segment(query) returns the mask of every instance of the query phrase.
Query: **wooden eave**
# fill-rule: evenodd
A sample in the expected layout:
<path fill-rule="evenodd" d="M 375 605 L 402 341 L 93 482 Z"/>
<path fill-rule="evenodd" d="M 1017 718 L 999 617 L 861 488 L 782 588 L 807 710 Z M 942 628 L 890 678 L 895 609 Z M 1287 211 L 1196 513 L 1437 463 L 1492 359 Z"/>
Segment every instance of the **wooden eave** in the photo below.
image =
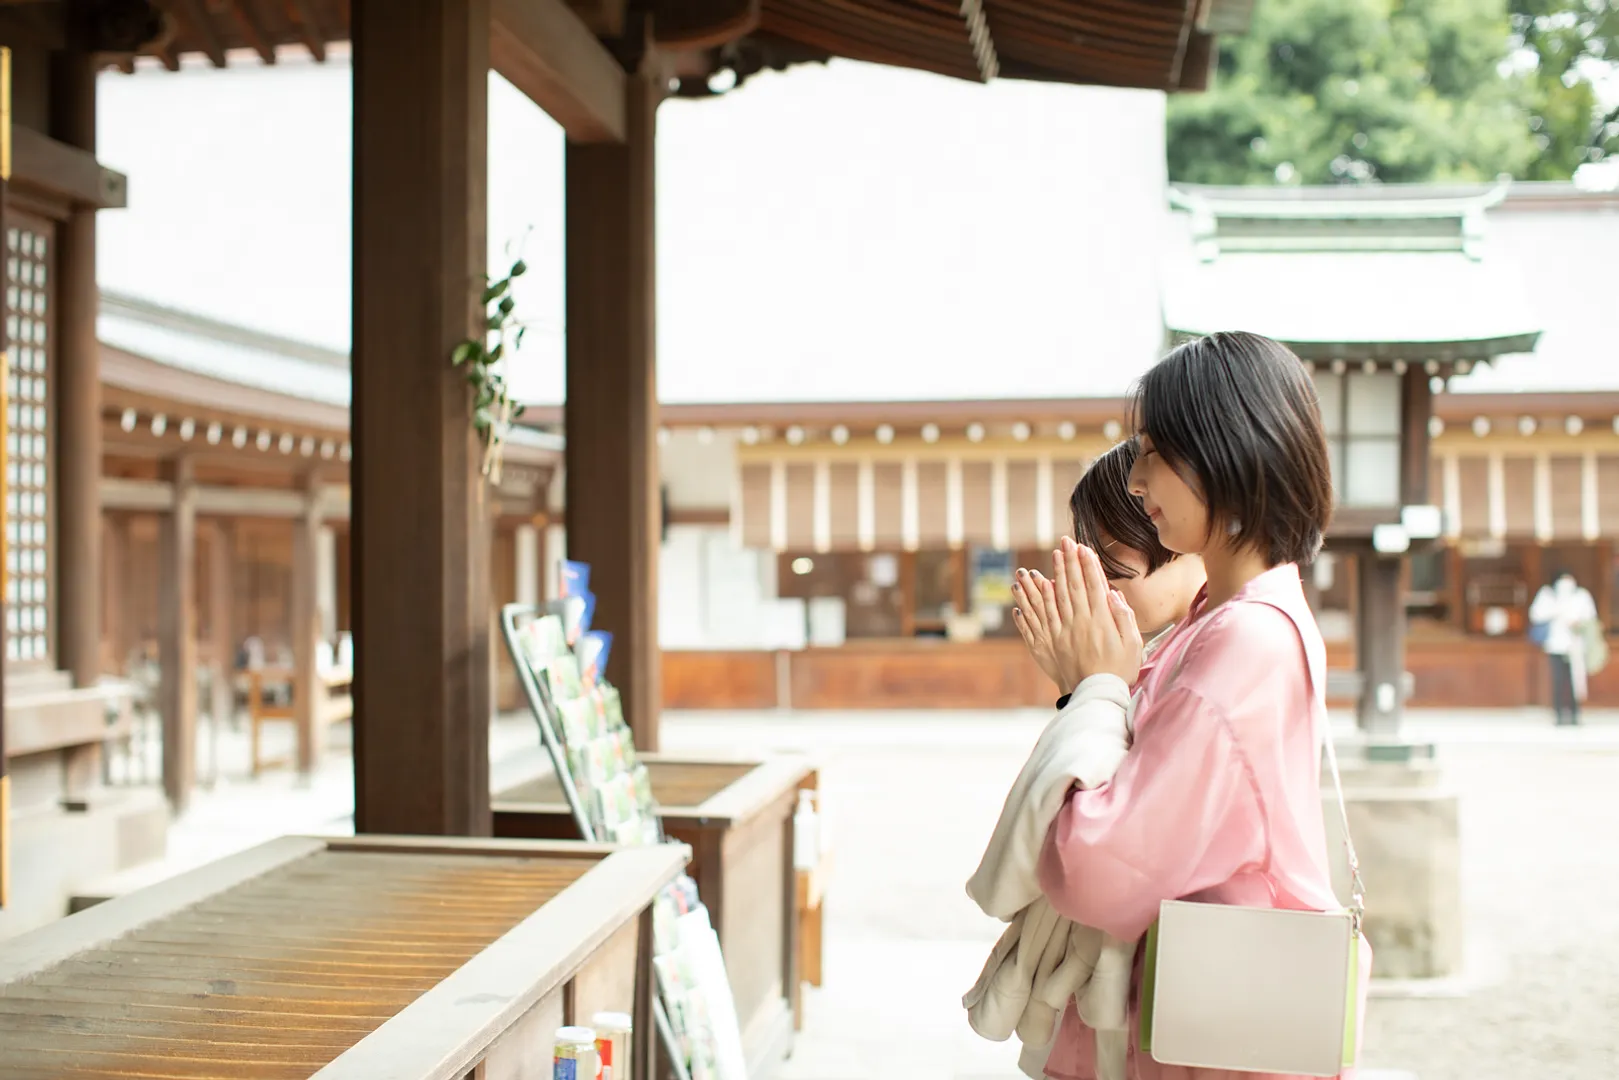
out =
<path fill-rule="evenodd" d="M 1505 337 L 1470 340 L 1408 342 L 1383 341 L 1370 342 L 1360 341 L 1328 342 L 1281 340 L 1301 359 L 1319 364 L 1339 360 L 1352 364 L 1370 361 L 1386 367 L 1397 362 L 1420 363 L 1435 361 L 1441 366 L 1441 374 L 1451 374 L 1457 362 L 1479 363 L 1503 356 L 1533 352 L 1541 334 L 1537 331 Z"/>
<path fill-rule="evenodd" d="M 185 371 L 105 344 L 101 348 L 101 364 L 104 401 L 121 407 L 185 410 L 200 420 L 204 415 L 225 423 L 265 421 L 338 438 L 348 432 L 349 412 L 346 408 L 246 386 L 222 379 Z"/>
<path fill-rule="evenodd" d="M 667 428 L 728 427 L 799 424 L 812 426 L 841 424 L 855 428 L 872 427 L 884 424 L 905 428 L 926 424 L 1059 423 L 1068 421 L 1080 426 L 1098 426 L 1109 420 L 1122 419 L 1128 412 L 1129 399 L 1116 396 L 1073 399 L 1022 399 L 881 402 L 858 401 L 844 402 L 703 403 L 660 405 L 659 422 Z M 562 425 L 564 409 L 556 405 L 529 405 L 522 422 L 533 427 Z"/>
<path fill-rule="evenodd" d="M 260 431 L 269 431 L 275 444 L 270 452 L 257 451 L 254 441 L 242 453 L 256 452 L 260 458 L 269 453 L 295 460 L 302 456 L 304 439 L 312 439 L 318 448 L 327 443 L 341 444 L 349 438 L 349 409 L 179 369 L 102 343 L 101 370 L 104 439 L 109 450 L 143 456 L 162 455 L 187 448 L 179 430 L 186 419 L 193 421 L 195 445 L 204 446 L 203 433 L 211 423 L 221 424 L 226 438 L 217 453 L 229 453 L 228 437 L 239 427 L 247 429 L 254 440 Z M 561 451 L 511 442 L 504 448 L 505 461 L 521 467 L 549 469 L 561 463 Z M 125 433 L 120 426 L 121 414 L 129 408 L 140 414 L 136 431 Z M 164 415 L 167 429 L 162 437 L 150 434 L 150 418 Z M 297 447 L 291 455 L 279 455 L 281 436 L 290 435 Z"/>
<path fill-rule="evenodd" d="M 660 21 L 670 26 L 670 40 L 656 42 L 672 51 L 699 56 L 713 71 L 729 66 L 737 50 L 776 57 L 767 67 L 838 57 L 986 82 L 996 76 L 1077 84 L 1147 88 L 1171 91 L 1202 89 L 1206 85 L 1215 54 L 1215 34 L 1247 26 L 1247 0 L 1014 0 L 902 3 L 891 0 L 757 0 L 753 3 L 708 3 L 702 12 L 714 25 L 696 25 L 689 0 L 661 0 L 653 5 L 654 36 Z M 349 40 L 348 0 L 154 0 L 168 18 L 170 33 L 144 50 L 174 70 L 185 56 L 205 56 L 217 66 L 225 66 L 235 54 L 255 55 L 272 64 L 279 49 L 299 44 L 321 60 L 332 45 Z M 563 9 L 562 0 L 507 0 L 505 14 L 497 4 L 497 25 L 515 29 L 514 14 L 525 24 L 555 23 L 550 9 Z M 565 8 L 583 26 L 599 33 L 613 29 L 601 11 L 618 7 L 593 0 L 572 0 Z M 659 20 L 659 8 L 668 7 L 672 16 Z"/>
<path fill-rule="evenodd" d="M 1619 391 L 1564 391 L 1559 392 L 1443 393 L 1434 397 L 1434 415 L 1447 423 L 1465 423 L 1477 417 L 1498 418 L 1532 417 L 1538 419 L 1577 417 L 1589 423 L 1611 424 L 1619 414 Z"/>

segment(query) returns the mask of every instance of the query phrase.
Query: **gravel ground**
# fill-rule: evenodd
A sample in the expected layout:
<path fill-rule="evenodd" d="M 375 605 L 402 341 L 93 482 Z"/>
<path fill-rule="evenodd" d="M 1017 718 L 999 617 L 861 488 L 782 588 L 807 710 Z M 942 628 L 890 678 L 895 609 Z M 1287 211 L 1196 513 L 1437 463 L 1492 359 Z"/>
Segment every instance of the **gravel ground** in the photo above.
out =
<path fill-rule="evenodd" d="M 1377 1000 L 1368 1014 L 1367 1063 L 1411 1069 L 1423 1080 L 1595 1080 L 1619 1074 L 1619 842 L 1619 752 L 1609 747 L 1450 746 L 1444 759 L 1462 797 L 1464 897 L 1471 952 L 1480 956 L 1477 986 L 1463 998 L 1448 1000 Z"/>
<path fill-rule="evenodd" d="M 886 714 L 729 716 L 675 713 L 665 720 L 670 748 L 803 749 L 819 755 L 837 864 L 828 904 L 828 983 L 811 1000 L 809 1024 L 785 1080 L 1014 1077 L 1009 1053 L 972 1037 L 957 1004 L 999 928 L 981 915 L 962 893 L 1009 784 L 1045 718 L 1042 714 Z M 1464 879 L 1470 961 L 1462 997 L 1380 998 L 1370 1008 L 1365 1065 L 1410 1072 L 1420 1080 L 1602 1080 L 1619 1074 L 1619 805 L 1619 719 L 1601 716 L 1589 732 L 1552 732 L 1537 715 L 1426 714 L 1414 717 L 1413 733 L 1441 742 L 1442 760 L 1462 796 Z M 934 1047 L 934 1057 L 895 1056 L 894 1044 Z"/>

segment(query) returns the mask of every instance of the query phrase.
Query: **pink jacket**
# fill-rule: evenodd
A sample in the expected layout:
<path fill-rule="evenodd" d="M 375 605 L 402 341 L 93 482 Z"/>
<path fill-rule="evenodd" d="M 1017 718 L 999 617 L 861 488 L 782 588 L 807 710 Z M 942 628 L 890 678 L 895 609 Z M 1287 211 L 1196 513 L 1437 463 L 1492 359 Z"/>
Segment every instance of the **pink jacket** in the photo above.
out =
<path fill-rule="evenodd" d="M 1324 644 L 1305 600 L 1297 568 L 1288 564 L 1263 574 L 1206 617 L 1201 595 L 1190 616 L 1160 648 L 1143 680 L 1132 749 L 1110 783 L 1071 794 L 1048 834 L 1040 864 L 1041 887 L 1059 914 L 1126 940 L 1142 936 L 1164 900 L 1183 899 L 1324 911 L 1339 906 L 1332 892 L 1320 788 L 1320 741 L 1326 731 Z M 1094 1080 L 1093 1039 L 1069 1004 L 1046 1067 L 1053 1080 Z M 1129 1080 L 1263 1080 L 1256 1076 L 1161 1065 L 1135 1050 L 1133 1025 Z M 1361 1017 L 1370 969 L 1370 950 L 1362 948 Z"/>

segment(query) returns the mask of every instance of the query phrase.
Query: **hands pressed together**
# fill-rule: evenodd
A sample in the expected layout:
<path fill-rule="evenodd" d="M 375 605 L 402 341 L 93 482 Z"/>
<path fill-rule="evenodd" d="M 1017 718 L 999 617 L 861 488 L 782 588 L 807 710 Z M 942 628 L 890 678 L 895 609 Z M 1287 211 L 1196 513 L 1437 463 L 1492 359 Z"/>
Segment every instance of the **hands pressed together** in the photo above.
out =
<path fill-rule="evenodd" d="M 1113 674 L 1133 686 L 1141 668 L 1142 638 L 1133 613 L 1121 594 L 1108 586 L 1099 559 L 1093 551 L 1064 536 L 1053 556 L 1053 576 L 1050 580 L 1037 571 L 1018 568 L 1013 584 L 1014 622 L 1039 667 L 1065 694 L 1073 691 L 1085 678 L 1099 674 Z"/>

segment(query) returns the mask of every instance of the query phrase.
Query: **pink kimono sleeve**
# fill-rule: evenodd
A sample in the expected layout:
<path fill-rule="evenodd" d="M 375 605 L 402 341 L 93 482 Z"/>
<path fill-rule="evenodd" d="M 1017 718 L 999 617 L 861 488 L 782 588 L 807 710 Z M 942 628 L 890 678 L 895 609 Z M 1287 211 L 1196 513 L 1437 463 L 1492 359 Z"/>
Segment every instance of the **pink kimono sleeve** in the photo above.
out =
<path fill-rule="evenodd" d="M 1227 720 L 1192 689 L 1176 688 L 1157 703 L 1131 751 L 1109 784 L 1071 793 L 1049 831 L 1040 857 L 1039 880 L 1043 891 L 1059 914 L 1127 941 L 1139 937 L 1157 917 L 1161 901 L 1182 898 L 1226 882 L 1241 869 L 1262 860 L 1265 842 L 1258 798 L 1248 766 L 1236 749 Z"/>

